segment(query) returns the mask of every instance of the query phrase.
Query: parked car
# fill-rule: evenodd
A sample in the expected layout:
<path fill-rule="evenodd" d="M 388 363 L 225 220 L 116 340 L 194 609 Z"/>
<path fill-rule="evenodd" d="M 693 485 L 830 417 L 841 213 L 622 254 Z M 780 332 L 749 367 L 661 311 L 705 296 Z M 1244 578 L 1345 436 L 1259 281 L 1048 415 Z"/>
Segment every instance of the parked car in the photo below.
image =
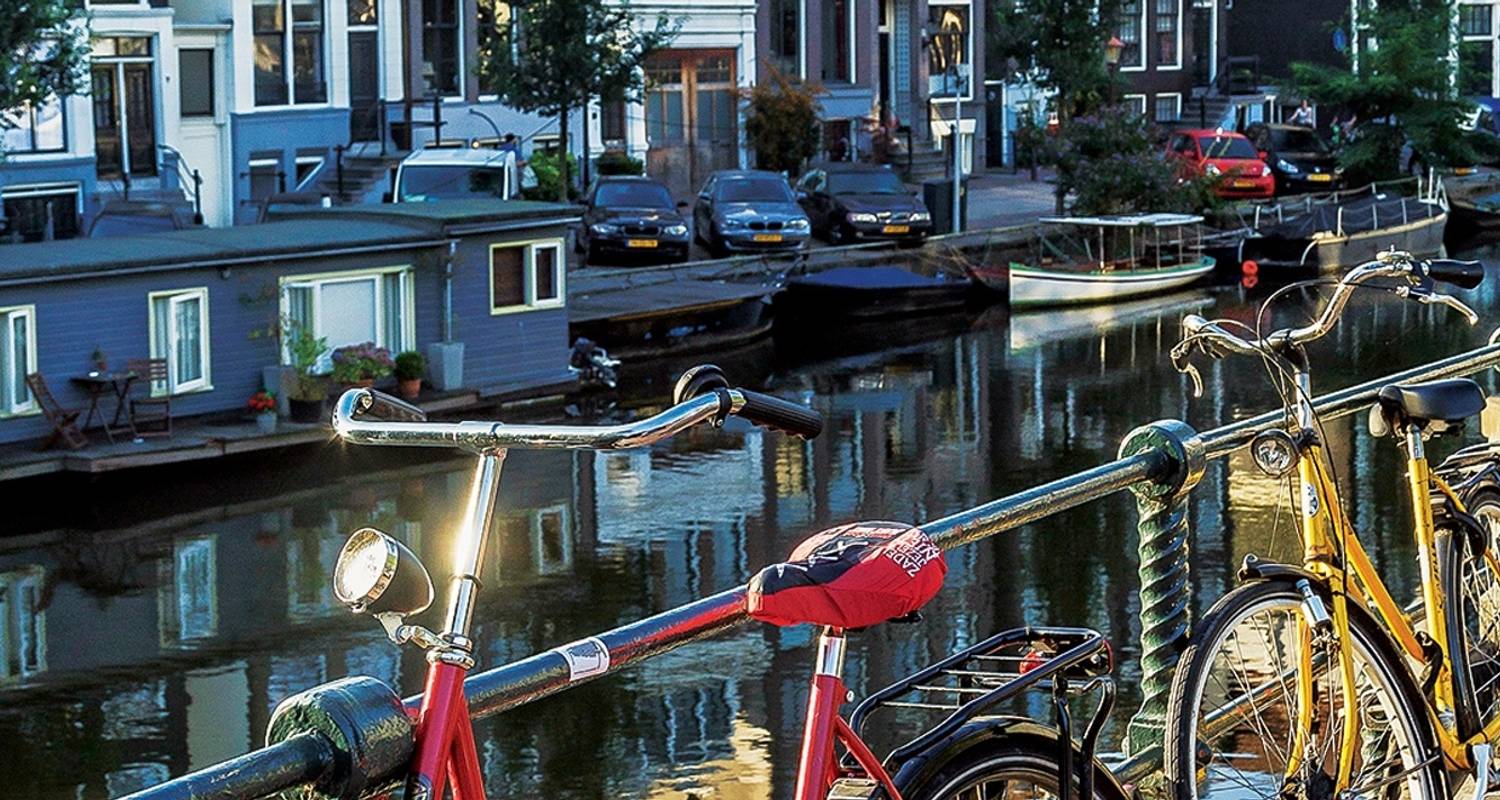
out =
<path fill-rule="evenodd" d="M 888 166 L 851 162 L 830 162 L 813 166 L 797 183 L 797 199 L 811 221 L 812 229 L 832 244 L 876 240 L 898 240 L 910 243 L 919 243 L 932 232 L 931 215 L 922 200 L 914 194 Z"/>
<path fill-rule="evenodd" d="M 1250 140 L 1242 134 L 1220 130 L 1195 129 L 1175 132 L 1168 140 L 1167 157 L 1178 161 L 1185 177 L 1205 176 L 1219 179 L 1214 190 L 1219 196 L 1229 198 L 1269 198 L 1275 194 L 1276 182 L 1271 169 L 1262 159 Z"/>
<path fill-rule="evenodd" d="M 192 211 L 172 204 L 152 201 L 118 200 L 107 202 L 89 224 L 87 238 L 107 238 L 179 230 L 201 224 L 193 218 Z"/>
<path fill-rule="evenodd" d="M 810 235 L 810 223 L 783 175 L 774 172 L 753 170 L 727 170 L 712 173 L 700 191 L 694 207 L 693 222 L 695 237 L 704 243 L 714 255 L 720 257 L 737 252 L 802 249 L 807 246 Z"/>
<path fill-rule="evenodd" d="M 686 207 L 686 203 L 674 203 L 666 186 L 661 181 L 637 176 L 602 176 L 592 186 L 585 199 L 586 207 L 577 243 L 590 263 L 608 255 L 680 262 L 688 260 L 690 235 L 688 223 L 678 210 Z"/>
<path fill-rule="evenodd" d="M 451 199 L 490 198 L 502 200 L 518 197 L 520 181 L 515 152 L 508 150 L 456 146 L 452 147 L 427 147 L 408 156 L 398 165 L 390 198 L 392 202 L 424 202 Z"/>
<path fill-rule="evenodd" d="M 1245 134 L 1274 175 L 1277 194 L 1284 194 L 1320 191 L 1342 188 L 1342 169 L 1338 166 L 1336 155 L 1325 139 L 1314 128 L 1283 124 L 1254 123 L 1245 130 Z"/>

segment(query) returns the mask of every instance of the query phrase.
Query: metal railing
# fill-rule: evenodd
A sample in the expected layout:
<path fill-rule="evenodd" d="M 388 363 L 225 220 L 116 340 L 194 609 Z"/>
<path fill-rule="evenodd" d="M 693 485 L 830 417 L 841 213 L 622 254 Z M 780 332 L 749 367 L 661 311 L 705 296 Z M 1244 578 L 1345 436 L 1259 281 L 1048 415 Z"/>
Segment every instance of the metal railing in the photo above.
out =
<path fill-rule="evenodd" d="M 1278 409 L 1200 433 L 1181 421 L 1165 419 L 1128 433 L 1116 460 L 921 525 L 941 547 L 949 551 L 1130 489 L 1138 507 L 1141 641 L 1141 706 L 1129 723 L 1125 743 L 1127 759 L 1114 768 L 1123 778 L 1138 779 L 1152 771 L 1159 759 L 1167 696 L 1182 642 L 1189 633 L 1188 501 L 1209 460 L 1223 458 L 1248 443 L 1257 432 L 1285 425 L 1284 411 Z M 381 738 L 382 758 L 368 758 L 360 749 L 361 737 L 348 735 L 345 725 L 331 738 L 320 724 L 288 729 L 272 721 L 273 745 L 129 796 L 131 800 L 179 798 L 251 798 L 298 786 L 316 784 L 326 795 L 346 797 L 399 780 L 411 753 L 409 733 L 403 751 Z M 606 670 L 572 679 L 562 646 L 467 677 L 464 686 L 475 719 L 501 713 L 606 675 L 612 675 L 677 647 L 721 633 L 750 620 L 745 610 L 746 586 L 739 586 L 591 637 L 609 649 Z M 1500 346 L 1489 345 L 1324 395 L 1313 402 L 1317 413 L 1326 420 L 1357 413 L 1373 403 L 1380 388 L 1388 384 L 1458 377 L 1500 365 Z M 388 713 L 383 725 L 402 727 L 420 704 L 420 696 L 408 698 Z M 342 697 L 361 695 L 376 680 L 347 678 L 313 691 L 349 690 Z M 348 774 L 351 762 L 390 765 L 382 774 Z M 282 704 L 301 704 L 304 720 L 307 703 L 299 694 Z"/>

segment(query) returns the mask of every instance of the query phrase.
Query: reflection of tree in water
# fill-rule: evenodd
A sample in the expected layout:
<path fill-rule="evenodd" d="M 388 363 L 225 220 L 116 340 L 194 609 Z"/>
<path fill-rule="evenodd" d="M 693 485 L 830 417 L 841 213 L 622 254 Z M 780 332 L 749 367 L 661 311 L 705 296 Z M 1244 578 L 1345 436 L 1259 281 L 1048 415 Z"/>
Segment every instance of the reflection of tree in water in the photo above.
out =
<path fill-rule="evenodd" d="M 101 606 L 110 598 L 149 588 L 154 582 L 155 572 L 151 567 L 154 554 L 149 552 L 150 544 L 139 538 L 101 541 L 79 533 L 64 538 L 49 549 L 56 565 L 50 572 L 45 597 L 49 595 L 51 588 L 61 583 L 70 583 L 97 599 Z"/>

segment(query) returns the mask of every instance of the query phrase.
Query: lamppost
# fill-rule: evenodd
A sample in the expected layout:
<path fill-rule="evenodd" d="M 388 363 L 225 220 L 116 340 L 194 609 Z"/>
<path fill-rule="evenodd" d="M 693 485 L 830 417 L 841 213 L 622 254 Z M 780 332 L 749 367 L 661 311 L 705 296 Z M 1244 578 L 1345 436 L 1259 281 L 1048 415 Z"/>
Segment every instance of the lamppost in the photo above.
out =
<path fill-rule="evenodd" d="M 1117 36 L 1113 36 L 1104 46 L 1104 58 L 1109 76 L 1109 99 L 1111 107 L 1117 103 L 1117 82 L 1120 62 L 1125 45 Z"/>

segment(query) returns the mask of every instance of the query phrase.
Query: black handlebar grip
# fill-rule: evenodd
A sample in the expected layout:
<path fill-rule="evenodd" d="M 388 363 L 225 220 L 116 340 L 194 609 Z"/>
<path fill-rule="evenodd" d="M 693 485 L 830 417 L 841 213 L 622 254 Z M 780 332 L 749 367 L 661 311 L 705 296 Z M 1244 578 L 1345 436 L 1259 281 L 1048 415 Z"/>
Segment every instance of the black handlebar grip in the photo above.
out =
<path fill-rule="evenodd" d="M 365 398 L 358 410 L 358 416 L 370 417 L 389 422 L 426 422 L 427 418 L 426 413 L 416 406 L 394 397 L 372 389 L 367 389 Z"/>
<path fill-rule="evenodd" d="M 776 430 L 805 439 L 812 439 L 819 435 L 823 428 L 823 419 L 819 413 L 804 406 L 772 396 L 741 389 L 740 393 L 746 403 L 736 412 L 738 416 L 756 425 Z"/>
<path fill-rule="evenodd" d="M 1483 281 L 1485 274 L 1484 264 L 1479 261 L 1465 261 L 1450 259 L 1434 259 L 1427 262 L 1427 273 L 1432 279 L 1451 284 L 1464 289 L 1473 289 Z"/>

